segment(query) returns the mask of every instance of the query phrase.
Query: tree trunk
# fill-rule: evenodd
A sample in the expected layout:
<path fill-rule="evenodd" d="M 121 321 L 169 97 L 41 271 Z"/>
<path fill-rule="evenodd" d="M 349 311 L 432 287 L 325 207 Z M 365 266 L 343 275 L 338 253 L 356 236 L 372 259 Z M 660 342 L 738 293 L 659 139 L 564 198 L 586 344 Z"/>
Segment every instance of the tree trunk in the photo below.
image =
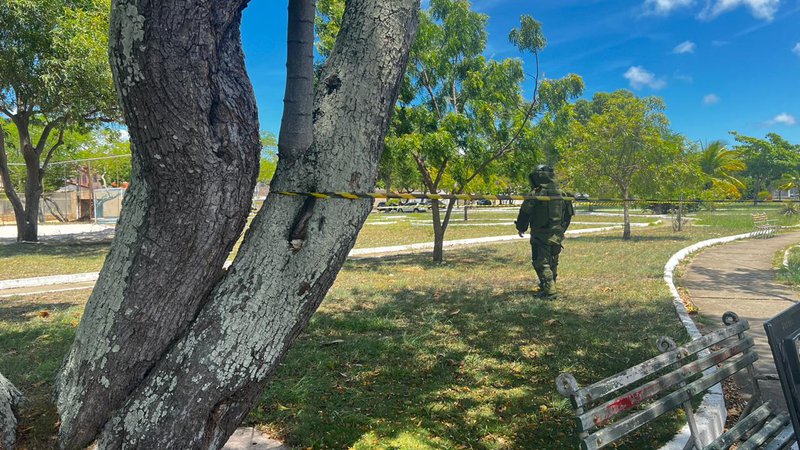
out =
<path fill-rule="evenodd" d="M 165 1 L 158 4 L 141 0 L 115 0 L 112 5 L 109 46 L 112 70 L 131 137 L 133 174 L 113 243 L 57 382 L 57 405 L 61 417 L 60 442 L 66 448 L 86 447 L 191 323 L 223 273 L 223 265 L 244 226 L 258 172 L 260 143 L 255 100 L 245 68 L 239 33 L 242 2 Z"/>
<path fill-rule="evenodd" d="M 16 439 L 16 432 L 18 424 L 17 408 L 24 400 L 23 396 L 17 388 L 0 373 L 0 449 L 11 450 L 15 447 Z"/>
<path fill-rule="evenodd" d="M 441 220 L 441 215 L 440 204 L 437 200 L 433 202 L 432 213 L 434 232 L 434 238 L 433 261 L 437 263 L 443 263 L 443 246 L 444 238 L 456 200 L 451 199 L 445 211 L 444 220 Z"/>
<path fill-rule="evenodd" d="M 25 196 L 25 206 L 22 221 L 17 218 L 18 236 L 17 240 L 23 242 L 38 242 L 38 236 L 39 208 L 43 190 L 41 172 L 39 168 L 39 156 L 31 155 L 25 157 L 26 167 Z"/>
<path fill-rule="evenodd" d="M 9 171 L 4 138 L 0 139 L 0 172 L 7 197 L 11 203 L 14 210 L 17 229 L 17 242 L 38 242 L 38 234 L 39 206 L 43 190 L 42 185 L 42 178 L 44 173 L 40 168 L 39 155 L 30 138 L 29 121 L 26 116 L 16 116 L 13 121 L 19 135 L 19 143 L 26 167 L 26 179 L 24 189 L 25 201 L 23 203 L 13 186 Z"/>
<path fill-rule="evenodd" d="M 316 200 L 270 194 L 250 228 L 231 268 L 223 273 L 222 264 L 243 225 L 258 168 L 258 129 L 252 92 L 244 70 L 238 29 L 243 2 L 169 2 L 156 5 L 144 1 L 115 0 L 112 10 L 111 37 L 112 65 L 134 145 L 134 176 L 114 242 L 60 378 L 58 406 L 62 417 L 61 443 L 71 448 L 86 445 L 100 431 L 99 448 L 220 448 L 253 405 L 279 361 L 318 306 L 337 275 L 371 207 L 370 201 Z M 350 0 L 347 4 L 339 40 L 321 73 L 314 101 L 313 146 L 291 158 L 280 158 L 271 191 L 360 191 L 374 188 L 382 146 L 418 20 L 419 0 Z"/>
<path fill-rule="evenodd" d="M 630 216 L 629 212 L 628 189 L 623 189 L 623 217 L 624 223 L 623 240 L 630 240 L 631 236 Z"/>
<path fill-rule="evenodd" d="M 0 180 L 2 180 L 4 191 L 13 208 L 17 227 L 17 238 L 18 242 L 23 235 L 25 220 L 25 208 L 15 189 L 11 178 L 9 169 L 5 143 L 5 136 L 0 128 Z"/>

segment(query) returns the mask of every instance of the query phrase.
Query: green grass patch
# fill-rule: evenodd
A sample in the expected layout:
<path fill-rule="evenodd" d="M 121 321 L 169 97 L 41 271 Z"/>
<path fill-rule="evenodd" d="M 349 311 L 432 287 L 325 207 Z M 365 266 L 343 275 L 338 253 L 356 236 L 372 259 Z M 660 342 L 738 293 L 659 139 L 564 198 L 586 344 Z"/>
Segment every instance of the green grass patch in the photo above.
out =
<path fill-rule="evenodd" d="M 794 286 L 800 286 L 800 247 L 793 246 L 785 250 L 788 251 L 787 260 L 787 265 L 783 266 L 784 251 L 780 251 L 776 256 L 779 265 L 778 276 L 778 280 L 786 284 Z"/>
<path fill-rule="evenodd" d="M 91 272 L 96 272 L 100 270 L 109 248 L 109 244 L 79 244 L 69 245 L 50 243 L 29 244 L 25 243 L 0 244 L 0 280 L 33 277 Z"/>

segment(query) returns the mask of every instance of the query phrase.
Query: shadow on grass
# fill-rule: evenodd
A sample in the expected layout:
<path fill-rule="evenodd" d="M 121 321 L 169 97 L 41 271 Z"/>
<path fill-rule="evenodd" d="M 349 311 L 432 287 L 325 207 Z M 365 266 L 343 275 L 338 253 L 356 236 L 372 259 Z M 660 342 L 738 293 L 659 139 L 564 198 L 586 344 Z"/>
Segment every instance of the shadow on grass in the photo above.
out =
<path fill-rule="evenodd" d="M 538 301 L 515 280 L 480 287 L 461 285 L 454 278 L 446 290 L 431 285 L 388 286 L 379 293 L 365 285 L 333 293 L 292 348 L 248 421 L 263 425 L 297 448 L 510 448 L 557 449 L 578 447 L 574 432 L 574 414 L 568 403 L 555 392 L 554 379 L 560 372 L 571 371 L 582 384 L 592 383 L 656 354 L 655 339 L 665 333 L 682 340 L 674 324 L 657 323 L 666 314 L 673 314 L 667 301 L 633 310 L 612 297 L 605 299 L 565 289 L 561 299 L 553 302 Z M 503 278 L 518 260 L 491 249 L 476 249 L 462 252 L 446 266 L 454 275 L 475 267 L 470 261 L 479 260 L 483 270 Z M 417 264 L 432 270 L 442 270 L 440 265 L 429 265 L 421 255 L 394 259 L 348 262 L 348 269 L 373 275 Z M 673 421 L 639 433 L 624 448 L 648 448 L 669 438 L 677 427 Z"/>
<path fill-rule="evenodd" d="M 80 315 L 80 308 L 69 308 L 51 312 L 47 317 L 35 317 L 9 322 L 7 309 L 0 309 L 0 315 L 4 316 L 0 322 L 0 371 L 16 386 L 22 391 L 27 400 L 22 406 L 20 411 L 21 421 L 18 448 L 32 450 L 56 448 L 55 441 L 58 419 L 53 399 L 54 380 L 66 353 L 74 340 L 75 331 Z M 37 304 L 35 309 L 42 309 L 48 307 L 60 307 L 64 304 L 53 305 Z"/>
<path fill-rule="evenodd" d="M 82 304 L 82 302 L 66 303 L 62 302 L 56 303 L 29 303 L 15 302 L 11 303 L 7 302 L 0 302 L 0 320 L 10 323 L 28 323 L 31 319 L 31 315 L 40 314 L 48 316 L 54 313 L 62 312 Z"/>

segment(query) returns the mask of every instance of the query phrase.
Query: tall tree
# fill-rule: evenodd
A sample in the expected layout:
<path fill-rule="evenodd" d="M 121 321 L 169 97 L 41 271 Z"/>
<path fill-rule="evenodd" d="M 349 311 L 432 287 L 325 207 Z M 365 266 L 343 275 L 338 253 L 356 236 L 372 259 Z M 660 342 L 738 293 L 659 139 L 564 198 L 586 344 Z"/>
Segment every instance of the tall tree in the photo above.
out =
<path fill-rule="evenodd" d="M 109 0 L 40 0 L 20 1 L 2 0 L 0 4 L 0 115 L 8 118 L 17 129 L 18 149 L 26 165 L 24 196 L 20 196 L 13 184 L 6 182 L 9 177 L 7 141 L 0 139 L 0 174 L 6 195 L 14 206 L 19 241 L 37 241 L 39 205 L 43 189 L 42 181 L 52 159 L 63 145 L 64 132 L 69 128 L 82 128 L 113 119 L 116 113 L 116 101 L 108 65 L 107 47 Z M 38 133 L 32 132 L 34 127 L 40 129 Z"/>
<path fill-rule="evenodd" d="M 779 179 L 784 173 L 794 169 L 800 164 L 800 145 L 793 145 L 776 133 L 770 133 L 763 139 L 732 132 L 737 144 L 734 148 L 741 153 L 747 168 L 743 173 L 749 180 L 752 197 L 756 202 L 759 197 L 759 193 L 770 188 L 772 182 Z"/>
<path fill-rule="evenodd" d="M 571 135 L 572 143 L 564 149 L 564 161 L 562 165 L 572 186 L 581 192 L 596 194 L 616 190 L 616 194 L 627 200 L 637 195 L 645 195 L 657 193 L 660 183 L 658 174 L 671 174 L 670 166 L 683 160 L 681 143 L 669 130 L 662 100 L 655 97 L 639 98 L 625 89 L 614 92 L 596 94 L 591 102 L 577 102 L 576 107 L 576 119 L 572 124 Z M 623 239 L 631 238 L 629 207 L 629 202 L 625 201 Z"/>
<path fill-rule="evenodd" d="M 413 50 L 408 76 L 415 89 L 411 98 L 404 98 L 394 123 L 397 138 L 405 141 L 428 192 L 437 193 L 443 190 L 455 194 L 463 194 L 477 177 L 489 175 L 500 160 L 519 149 L 527 142 L 534 116 L 554 105 L 538 101 L 538 54 L 546 45 L 540 24 L 531 17 L 523 16 L 519 27 L 511 31 L 508 39 L 523 53 L 532 53 L 536 66 L 536 78 L 531 102 L 526 102 L 522 95 L 522 84 L 525 78 L 521 59 L 489 60 L 482 55 L 486 45 L 486 16 L 472 11 L 467 0 L 433 0 L 429 12 L 423 14 L 420 36 Z M 443 215 L 438 200 L 432 203 L 434 235 L 433 260 L 439 262 L 443 260 L 443 242 L 455 202 L 448 202 Z M 547 98 L 562 103 L 568 98 L 579 95 L 583 87 L 580 77 L 572 75 L 562 80 L 553 80 L 548 84 L 563 86 L 564 98 Z M 448 187 L 442 184 L 448 179 L 452 181 Z"/>
<path fill-rule="evenodd" d="M 372 206 L 370 201 L 319 201 L 271 193 L 248 230 L 233 265 L 226 272 L 222 266 L 245 223 L 258 170 L 260 143 L 254 96 L 245 69 L 239 29 L 246 0 L 149 2 L 144 0 L 114 0 L 111 17 L 110 50 L 113 72 L 132 140 L 133 174 L 115 239 L 57 383 L 61 446 L 79 448 L 98 438 L 99 448 L 220 448 L 252 406 L 286 350 L 306 324 L 332 284 Z M 306 60 L 313 43 L 308 12 L 313 0 L 290 0 L 288 46 L 303 47 L 289 54 L 286 98 L 298 103 L 286 111 L 279 140 L 280 158 L 272 183 L 273 191 L 362 191 L 374 188 L 383 143 L 418 22 L 419 0 L 348 0 L 336 46 L 322 68 L 310 103 L 306 94 L 313 79 Z"/>

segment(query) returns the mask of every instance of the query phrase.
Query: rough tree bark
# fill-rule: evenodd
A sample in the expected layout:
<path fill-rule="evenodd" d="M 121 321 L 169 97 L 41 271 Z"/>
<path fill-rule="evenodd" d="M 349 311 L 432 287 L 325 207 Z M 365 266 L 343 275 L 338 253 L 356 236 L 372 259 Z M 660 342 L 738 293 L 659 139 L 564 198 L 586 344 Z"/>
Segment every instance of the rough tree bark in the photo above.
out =
<path fill-rule="evenodd" d="M 111 44 L 112 66 L 134 146 L 134 175 L 113 246 L 87 308 L 58 384 L 58 408 L 62 418 L 61 445 L 72 448 L 86 445 L 99 434 L 99 448 L 220 448 L 252 406 L 285 351 L 310 318 L 334 280 L 371 208 L 370 201 L 314 200 L 271 194 L 251 225 L 232 267 L 225 273 L 221 267 L 243 225 L 258 167 L 258 129 L 252 91 L 244 70 L 239 33 L 240 14 L 247 1 L 167 1 L 156 4 L 142 0 L 115 0 L 112 9 Z M 313 104 L 313 145 L 281 158 L 270 190 L 312 190 L 356 191 L 373 189 L 383 142 L 418 22 L 419 0 L 350 0 L 336 46 L 321 73 Z"/>
<path fill-rule="evenodd" d="M 57 383 L 61 444 L 69 449 L 88 445 L 113 414 L 187 328 L 223 274 L 223 265 L 245 224 L 258 171 L 260 146 L 256 101 L 245 68 L 239 30 L 242 0 L 213 2 L 173 0 L 155 3 L 142 0 L 115 0 L 112 5 L 110 32 L 110 57 L 112 70 L 133 145 L 133 173 L 115 238 Z"/>
<path fill-rule="evenodd" d="M 18 424 L 17 408 L 24 399 L 20 391 L 13 386 L 1 373 L 0 376 L 0 449 L 5 450 L 10 450 L 15 447 L 16 439 L 16 432 Z"/>

